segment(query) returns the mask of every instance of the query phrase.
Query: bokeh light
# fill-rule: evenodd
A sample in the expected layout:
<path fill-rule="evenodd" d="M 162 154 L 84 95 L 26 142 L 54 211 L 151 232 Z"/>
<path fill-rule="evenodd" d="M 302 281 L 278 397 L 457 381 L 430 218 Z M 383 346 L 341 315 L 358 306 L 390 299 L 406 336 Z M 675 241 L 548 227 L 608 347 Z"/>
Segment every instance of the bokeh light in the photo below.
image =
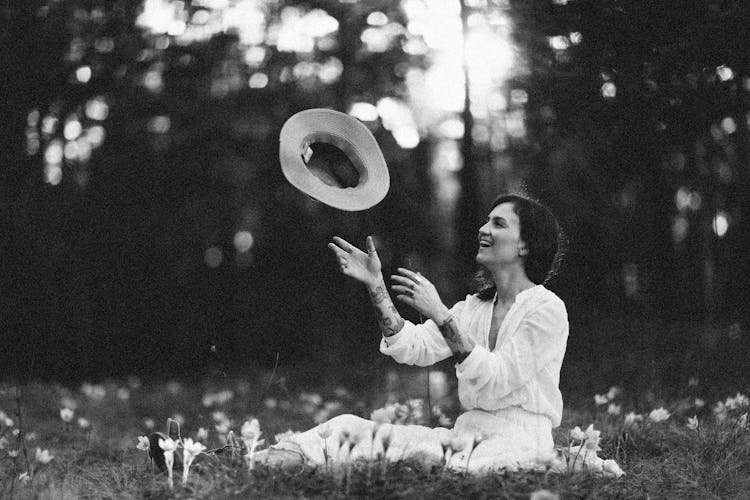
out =
<path fill-rule="evenodd" d="M 109 107 L 106 101 L 103 97 L 95 97 L 88 100 L 86 104 L 85 111 L 86 117 L 92 120 L 101 121 L 105 120 L 107 118 L 109 111 Z"/>
<path fill-rule="evenodd" d="M 388 23 L 388 18 L 386 14 L 380 11 L 374 11 L 368 15 L 367 19 L 367 23 L 372 26 L 382 26 Z"/>
<path fill-rule="evenodd" d="M 77 138 L 81 135 L 83 129 L 81 124 L 75 115 L 71 115 L 66 122 L 63 131 L 63 135 L 67 140 L 71 141 Z"/>
<path fill-rule="evenodd" d="M 76 69 L 76 79 L 81 83 L 86 83 L 90 80 L 92 75 L 92 71 L 90 66 L 82 66 Z"/>
<path fill-rule="evenodd" d="M 612 81 L 607 81 L 602 84 L 601 91 L 602 96 L 606 99 L 613 99 L 616 97 L 617 89 L 616 85 Z"/>
<path fill-rule="evenodd" d="M 723 118 L 721 122 L 721 127 L 726 134 L 733 134 L 737 129 L 737 125 L 735 121 L 732 117 L 726 116 L 728 117 Z"/>
<path fill-rule="evenodd" d="M 101 146 L 103 144 L 106 132 L 103 126 L 99 125 L 94 125 L 86 130 L 85 137 L 86 141 L 90 143 L 94 148 Z"/>
<path fill-rule="evenodd" d="M 52 115 L 46 115 L 42 121 L 42 127 L 41 129 L 43 134 L 49 135 L 54 134 L 57 127 L 58 122 L 59 122 L 58 118 Z"/>
<path fill-rule="evenodd" d="M 268 75 L 262 72 L 258 72 L 251 75 L 248 81 L 249 88 L 265 88 L 268 84 L 269 80 Z"/>
<path fill-rule="evenodd" d="M 354 102 L 350 107 L 348 114 L 357 118 L 362 121 L 374 121 L 378 119 L 379 115 L 376 107 L 370 103 L 362 102 Z"/>
<path fill-rule="evenodd" d="M 729 228 L 730 222 L 729 216 L 726 212 L 722 211 L 718 211 L 715 215 L 712 222 L 712 227 L 713 231 L 717 237 L 721 238 L 725 237 Z"/>
<path fill-rule="evenodd" d="M 253 235 L 248 231 L 244 230 L 240 230 L 235 233 L 233 242 L 236 250 L 241 253 L 249 251 L 253 246 L 255 242 Z"/>
<path fill-rule="evenodd" d="M 735 75 L 733 70 L 730 67 L 723 65 L 716 67 L 716 73 L 721 81 L 727 81 L 733 79 Z"/>
<path fill-rule="evenodd" d="M 548 37 L 548 43 L 552 49 L 560 51 L 568 49 L 570 45 L 570 41 L 567 36 L 561 35 L 556 35 L 558 36 Z"/>
<path fill-rule="evenodd" d="M 171 119 L 167 116 L 160 115 L 152 118 L 148 123 L 147 128 L 150 132 L 160 134 L 164 134 L 170 131 L 171 125 Z"/>
<path fill-rule="evenodd" d="M 214 246 L 207 248 L 204 254 L 204 260 L 206 265 L 210 268 L 218 268 L 222 264 L 224 256 L 222 251 L 219 247 Z"/>
<path fill-rule="evenodd" d="M 48 145 L 45 151 L 45 162 L 48 164 L 59 164 L 62 162 L 64 155 L 62 142 L 59 140 L 52 140 Z"/>
<path fill-rule="evenodd" d="M 44 181 L 52 186 L 56 186 L 60 184 L 62 180 L 63 174 L 62 167 L 58 164 L 46 164 L 44 168 Z"/>
<path fill-rule="evenodd" d="M 402 126 L 393 130 L 392 134 L 398 145 L 403 149 L 411 149 L 416 147 L 420 141 L 420 137 L 418 131 L 413 126 Z"/>
<path fill-rule="evenodd" d="M 681 215 L 679 215 L 673 219 L 672 228 L 672 235 L 674 243 L 677 244 L 682 243 L 688 235 L 689 227 L 689 222 L 687 218 Z"/>

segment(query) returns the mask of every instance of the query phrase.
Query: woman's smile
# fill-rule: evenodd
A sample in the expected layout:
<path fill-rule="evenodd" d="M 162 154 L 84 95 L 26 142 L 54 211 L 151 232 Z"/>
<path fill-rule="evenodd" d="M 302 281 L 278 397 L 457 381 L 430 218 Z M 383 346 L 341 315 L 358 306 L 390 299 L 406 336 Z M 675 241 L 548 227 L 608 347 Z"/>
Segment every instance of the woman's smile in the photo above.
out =
<path fill-rule="evenodd" d="M 477 259 L 482 265 L 497 264 L 505 264 L 519 259 L 518 252 L 518 247 L 520 243 L 520 222 L 512 203 L 502 203 L 494 208 L 488 215 L 486 222 L 478 229 L 478 244 Z"/>

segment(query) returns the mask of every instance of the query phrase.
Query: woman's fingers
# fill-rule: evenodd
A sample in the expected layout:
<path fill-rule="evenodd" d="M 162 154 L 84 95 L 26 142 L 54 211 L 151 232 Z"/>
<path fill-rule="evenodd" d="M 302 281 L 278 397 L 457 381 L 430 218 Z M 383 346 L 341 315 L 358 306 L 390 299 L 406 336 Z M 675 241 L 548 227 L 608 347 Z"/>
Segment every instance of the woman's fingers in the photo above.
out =
<path fill-rule="evenodd" d="M 342 238 L 338 237 L 339 236 L 334 236 L 333 238 L 333 242 L 342 250 L 347 253 L 351 253 L 357 248 Z"/>
<path fill-rule="evenodd" d="M 410 287 L 401 285 L 394 285 L 390 288 L 396 293 L 410 296 L 413 296 L 413 291 Z"/>
<path fill-rule="evenodd" d="M 420 283 L 424 278 L 419 274 L 405 268 L 398 268 L 398 272 L 400 273 L 412 281 L 416 283 Z"/>
<path fill-rule="evenodd" d="M 344 258 L 347 254 L 345 251 L 338 246 L 333 243 L 328 243 L 328 248 L 332 250 L 337 258 L 340 260 Z"/>
<path fill-rule="evenodd" d="M 371 254 L 376 252 L 376 250 L 373 237 L 368 235 L 366 239 L 366 244 L 367 254 Z"/>
<path fill-rule="evenodd" d="M 391 280 L 407 287 L 412 287 L 415 283 L 412 279 L 397 275 L 391 275 Z"/>

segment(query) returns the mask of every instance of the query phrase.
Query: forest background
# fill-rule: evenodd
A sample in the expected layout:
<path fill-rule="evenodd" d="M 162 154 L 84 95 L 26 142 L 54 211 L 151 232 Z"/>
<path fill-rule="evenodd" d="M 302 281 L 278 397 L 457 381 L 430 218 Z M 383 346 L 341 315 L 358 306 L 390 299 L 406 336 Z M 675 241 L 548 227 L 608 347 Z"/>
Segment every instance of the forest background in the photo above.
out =
<path fill-rule="evenodd" d="M 364 290 L 341 277 L 325 245 L 334 234 L 360 244 L 373 233 L 387 272 L 401 266 L 419 270 L 434 282 L 449 305 L 470 292 L 477 229 L 496 193 L 522 190 L 549 205 L 560 218 L 569 237 L 564 268 L 549 286 L 567 302 L 571 327 L 561 386 L 565 395 L 585 394 L 619 384 L 632 394 L 685 392 L 724 394 L 747 386 L 750 316 L 745 307 L 750 283 L 749 54 L 745 30 L 750 21 L 750 8 L 741 1 L 708 0 L 685 3 L 628 0 L 296 1 L 173 1 L 33 0 L 3 3 L 0 177 L 0 376 L 11 380 L 52 379 L 67 382 L 136 374 L 144 377 L 213 376 L 274 367 L 316 374 L 317 379 L 362 384 L 394 363 L 378 354 L 379 331 Z M 390 170 L 392 188 L 382 204 L 363 212 L 340 212 L 308 198 L 285 182 L 278 163 L 278 133 L 285 120 L 299 110 L 327 106 L 362 119 L 379 141 Z"/>

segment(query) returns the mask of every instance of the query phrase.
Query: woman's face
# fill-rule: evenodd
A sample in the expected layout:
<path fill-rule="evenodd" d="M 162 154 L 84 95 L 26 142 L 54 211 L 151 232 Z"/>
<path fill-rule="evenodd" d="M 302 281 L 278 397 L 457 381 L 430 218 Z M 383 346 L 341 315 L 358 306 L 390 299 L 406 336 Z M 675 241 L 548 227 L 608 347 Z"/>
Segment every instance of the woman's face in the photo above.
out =
<path fill-rule="evenodd" d="M 479 246 L 476 261 L 486 267 L 504 266 L 522 260 L 521 254 L 526 252 L 525 245 L 520 239 L 520 221 L 514 210 L 513 202 L 506 202 L 498 205 L 491 210 L 484 225 L 479 228 L 478 237 Z"/>

